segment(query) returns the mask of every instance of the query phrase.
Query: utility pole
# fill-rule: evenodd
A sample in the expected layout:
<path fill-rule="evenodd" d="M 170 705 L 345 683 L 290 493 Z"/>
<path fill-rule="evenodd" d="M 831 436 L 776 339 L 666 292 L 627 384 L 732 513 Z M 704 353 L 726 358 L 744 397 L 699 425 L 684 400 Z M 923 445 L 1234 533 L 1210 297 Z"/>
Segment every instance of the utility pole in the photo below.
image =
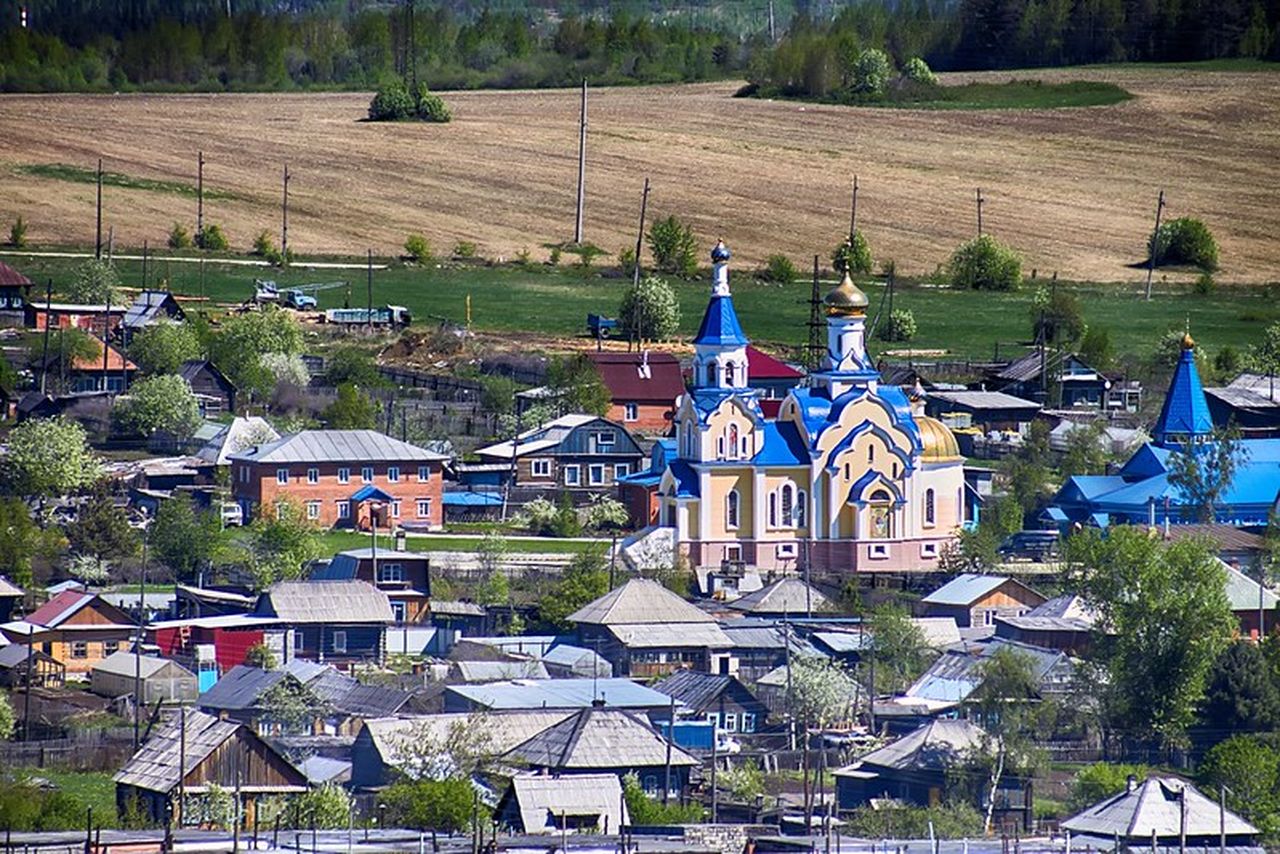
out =
<path fill-rule="evenodd" d="M 821 313 L 822 301 L 820 292 L 819 269 L 820 261 L 819 256 L 815 254 L 813 258 L 813 270 L 811 294 L 809 301 L 810 309 L 810 314 L 808 322 L 808 341 L 806 347 L 805 359 L 806 367 L 811 371 L 817 370 L 821 364 L 821 360 L 824 349 L 822 338 L 825 325 L 822 320 Z"/>
<path fill-rule="evenodd" d="M 849 242 L 851 247 L 855 245 L 856 225 L 857 201 L 859 186 L 856 174 L 853 179 L 852 190 L 851 213 L 849 233 Z"/>
<path fill-rule="evenodd" d="M 1165 196 L 1162 188 L 1159 193 L 1155 221 L 1155 226 L 1149 246 L 1149 258 L 1145 289 L 1145 300 L 1150 301 L 1152 297 L 1152 280 L 1158 247 L 1159 231 L 1163 209 L 1165 205 Z"/>
<path fill-rule="evenodd" d="M 638 285 L 640 280 L 641 262 L 641 256 L 643 244 L 644 229 L 650 186 L 650 181 L 647 176 L 644 181 L 636 245 L 635 256 L 635 263 L 633 275 L 633 284 Z"/>
<path fill-rule="evenodd" d="M 674 694 L 670 701 L 668 724 L 666 737 L 665 782 L 663 796 L 663 805 L 668 804 L 672 782 L 672 743 L 674 736 L 675 699 Z M 713 727 L 713 741 L 716 735 Z"/>
<path fill-rule="evenodd" d="M 768 0 L 768 32 L 770 44 L 776 43 L 775 13 L 774 0 Z"/>
<path fill-rule="evenodd" d="M 372 330 L 373 324 L 373 316 L 372 312 L 373 300 L 372 292 L 373 280 L 372 249 L 367 249 L 367 328 Z"/>
<path fill-rule="evenodd" d="M 583 230 L 585 187 L 585 150 L 587 134 L 587 81 L 585 76 L 582 80 L 579 131 L 578 170 L 577 185 L 577 196 L 574 243 L 580 246 L 583 242 Z"/>
<path fill-rule="evenodd" d="M 287 258 L 288 254 L 288 216 L 289 186 L 290 176 L 287 161 L 284 166 L 283 177 L 282 225 L 282 230 L 281 253 L 282 258 Z"/>
<path fill-rule="evenodd" d="M 196 245 L 200 246 L 203 241 L 202 237 L 203 233 L 203 176 L 204 162 L 202 149 L 198 153 L 197 192 L 197 202 Z"/>
<path fill-rule="evenodd" d="M 96 227 L 95 250 L 95 258 L 101 258 L 102 250 L 102 189 L 103 183 L 102 158 L 98 159 L 96 178 Z"/>
<path fill-rule="evenodd" d="M 135 651 L 134 706 L 134 721 L 133 744 L 135 754 L 139 746 L 140 736 L 141 709 L 143 702 L 141 687 L 141 651 L 145 636 L 146 612 L 145 598 L 147 565 L 148 535 L 148 530 L 144 527 L 142 541 L 142 560 L 139 599 L 139 628 L 136 636 Z"/>
<path fill-rule="evenodd" d="M 149 248 L 148 241 L 144 239 L 142 263 L 142 288 L 145 292 L 148 288 L 148 260 Z"/>
<path fill-rule="evenodd" d="M 976 194 L 977 222 L 977 233 L 980 238 L 983 234 L 983 210 L 984 200 L 981 189 L 977 187 Z"/>
<path fill-rule="evenodd" d="M 45 324 L 43 335 L 43 342 L 41 368 L 40 390 L 41 396 L 46 393 L 48 367 L 47 360 L 49 345 L 51 314 L 50 310 L 52 290 L 52 279 L 48 278 L 46 287 Z"/>

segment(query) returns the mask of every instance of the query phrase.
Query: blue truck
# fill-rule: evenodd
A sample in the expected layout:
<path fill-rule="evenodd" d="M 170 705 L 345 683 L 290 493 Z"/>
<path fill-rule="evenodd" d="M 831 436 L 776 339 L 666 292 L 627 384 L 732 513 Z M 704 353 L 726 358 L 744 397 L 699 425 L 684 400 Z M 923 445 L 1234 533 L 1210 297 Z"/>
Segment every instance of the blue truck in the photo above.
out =
<path fill-rule="evenodd" d="M 609 338 L 614 331 L 617 330 L 619 325 L 617 320 L 593 313 L 587 314 L 587 328 L 590 335 L 595 338 Z"/>

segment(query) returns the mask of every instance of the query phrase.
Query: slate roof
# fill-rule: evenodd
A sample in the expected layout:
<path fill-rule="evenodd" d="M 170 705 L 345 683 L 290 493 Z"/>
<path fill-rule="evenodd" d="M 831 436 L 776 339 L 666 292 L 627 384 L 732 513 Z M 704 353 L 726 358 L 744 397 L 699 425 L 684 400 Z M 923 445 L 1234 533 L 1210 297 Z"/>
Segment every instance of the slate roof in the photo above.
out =
<path fill-rule="evenodd" d="M 955 405 L 975 410 L 1017 410 L 1032 409 L 1037 411 L 1042 408 L 1040 404 L 1001 392 L 983 391 L 956 391 L 948 392 L 934 391 L 928 397 Z"/>
<path fill-rule="evenodd" d="M 407 717 L 367 719 L 364 723 L 375 748 L 385 763 L 398 768 L 408 759 L 405 748 L 427 738 L 437 743 L 445 743 L 456 726 L 483 732 L 486 750 L 504 753 L 549 727 L 569 717 L 573 713 L 563 710 L 516 711 L 465 713 L 452 713 Z"/>
<path fill-rule="evenodd" d="M 470 683 L 496 682 L 505 680 L 524 679 L 548 679 L 550 676 L 543 662 L 534 660 L 519 660 L 517 661 L 454 661 L 450 667 L 456 671 L 463 682 Z"/>
<path fill-rule="evenodd" d="M 1064 594 L 1046 602 L 1023 615 L 998 615 L 995 619 L 1019 629 L 1031 631 L 1060 631 L 1083 632 L 1091 630 L 1098 620 L 1096 612 L 1078 595 Z"/>
<path fill-rule="evenodd" d="M 257 707 L 263 694 L 283 680 L 291 677 L 282 670 L 266 670 L 241 664 L 234 667 L 224 675 L 199 697 L 198 702 L 199 707 L 223 711 L 236 711 L 251 710 Z"/>
<path fill-rule="evenodd" d="M 799 578 L 792 576 L 786 576 L 740 598 L 728 604 L 730 608 L 754 614 L 804 615 L 809 607 L 814 611 L 835 611 L 834 602 Z"/>
<path fill-rule="evenodd" d="M 966 754 L 983 749 L 984 730 L 969 721 L 944 719 L 930 722 L 886 746 L 863 756 L 859 761 L 834 773 L 838 776 L 868 765 L 903 771 L 944 770 Z"/>
<path fill-rule="evenodd" d="M 693 344 L 698 345 L 726 347 L 746 346 L 749 342 L 738 319 L 731 295 L 713 294 L 709 301 Z"/>
<path fill-rule="evenodd" d="M 983 664 L 1001 649 L 1008 649 L 1029 659 L 1033 677 L 1038 685 L 1044 684 L 1055 668 L 1069 662 L 1069 658 L 1062 652 L 998 638 L 994 638 L 962 649 L 945 651 L 905 692 L 906 701 L 921 700 L 950 705 L 958 704 L 968 699 L 983 683 Z"/>
<path fill-rule="evenodd" d="M 678 358 L 670 353 L 645 351 L 641 352 L 591 352 L 586 355 L 595 366 L 614 401 L 646 402 L 671 404 L 686 390 Z"/>
<path fill-rule="evenodd" d="M 559 777 L 540 775 L 521 775 L 513 778 L 510 787 L 503 800 L 512 799 L 520 817 L 520 830 L 527 833 L 551 832 L 557 828 L 557 816 L 600 816 L 602 821 L 611 831 L 630 821 L 623 798 L 620 778 L 615 774 L 582 774 Z"/>
<path fill-rule="evenodd" d="M 25 643 L 11 643 L 0 647 L 0 669 L 12 669 L 26 667 L 29 646 Z M 36 661 L 56 662 L 56 659 L 37 648 L 30 647 L 33 665 Z"/>
<path fill-rule="evenodd" d="M 395 619 L 386 593 L 361 580 L 345 581 L 285 581 L 274 584 L 260 596 L 255 611 L 257 615 L 278 617 L 282 622 L 303 624 L 310 623 L 355 624 L 360 623 L 392 623 Z"/>
<path fill-rule="evenodd" d="M 333 705 L 336 711 L 354 717 L 365 718 L 386 717 L 397 713 L 411 700 L 411 695 L 406 691 L 384 686 L 358 684 L 348 691 L 333 700 Z"/>
<path fill-rule="evenodd" d="M 670 704 L 670 697 L 626 678 L 615 677 L 608 679 L 577 678 L 569 679 L 517 680 L 471 685 L 447 685 L 446 692 L 466 699 L 478 707 L 494 710 L 572 710 L 590 707 L 595 698 L 603 699 L 607 707 L 643 709 L 664 708 Z"/>
<path fill-rule="evenodd" d="M 228 465 L 232 455 L 249 448 L 264 438 L 269 442 L 274 442 L 280 439 L 279 433 L 264 419 L 258 416 L 242 417 L 238 416 L 230 424 L 226 425 L 196 453 L 200 459 L 220 465 Z"/>
<path fill-rule="evenodd" d="M 586 708 L 541 732 L 507 753 L 507 758 L 521 761 L 531 766 L 559 770 L 611 769 L 662 766 L 666 762 L 668 742 L 643 719 L 629 712 L 609 709 Z M 679 747 L 671 746 L 671 766 L 693 766 L 701 763 Z"/>
<path fill-rule="evenodd" d="M 634 578 L 579 609 L 567 618 L 570 622 L 590 625 L 715 623 L 714 618 L 688 602 L 656 581 L 640 578 Z"/>
<path fill-rule="evenodd" d="M 166 303 L 171 300 L 177 303 L 172 294 L 166 291 L 150 290 L 145 290 L 136 295 L 133 302 L 126 311 L 122 320 L 123 325 L 130 328 L 146 325 L 155 320 Z"/>
<path fill-rule="evenodd" d="M 1181 797 L 1185 790 L 1187 837 L 1218 837 L 1223 816 L 1217 803 L 1204 795 L 1184 780 L 1170 777 L 1150 777 L 1133 788 L 1107 798 L 1062 822 L 1060 827 L 1073 833 L 1149 841 L 1154 833 L 1158 837 L 1177 837 L 1181 835 L 1182 819 Z M 1257 835 L 1258 829 L 1231 811 L 1225 811 L 1225 831 L 1228 836 Z"/>
<path fill-rule="evenodd" d="M 231 455 L 232 460 L 261 463 L 421 462 L 446 460 L 444 455 L 398 440 L 374 430 L 305 430 L 268 443 L 249 448 Z"/>
<path fill-rule="evenodd" d="M 625 646 L 632 649 L 651 648 L 684 648 L 727 649 L 733 647 L 733 642 L 717 623 L 673 623 L 611 624 L 607 626 L 609 632 Z"/>
<path fill-rule="evenodd" d="M 1156 442 L 1162 444 L 1178 437 L 1210 435 L 1214 425 L 1195 362 L 1194 347 L 1184 347 L 1178 362 L 1159 416 L 1152 430 L 1152 435 Z"/>

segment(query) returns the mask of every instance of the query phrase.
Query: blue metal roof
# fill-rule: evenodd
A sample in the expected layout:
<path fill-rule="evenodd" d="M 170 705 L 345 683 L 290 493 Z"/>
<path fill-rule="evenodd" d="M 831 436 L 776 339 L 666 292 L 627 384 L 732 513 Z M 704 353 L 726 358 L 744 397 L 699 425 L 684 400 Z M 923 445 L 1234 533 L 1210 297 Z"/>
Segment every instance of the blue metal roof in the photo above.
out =
<path fill-rule="evenodd" d="M 502 502 L 501 496 L 471 491 L 450 491 L 444 493 L 442 497 L 443 505 L 449 507 L 484 507 L 501 506 Z"/>
<path fill-rule="evenodd" d="M 734 347 L 746 346 L 749 342 L 738 319 L 731 295 L 712 295 L 693 343 L 696 345 Z"/>
<path fill-rule="evenodd" d="M 392 496 L 378 488 L 372 485 L 365 485 L 358 490 L 351 496 L 350 501 L 358 503 L 370 500 L 375 500 L 387 502 L 394 500 Z"/>
<path fill-rule="evenodd" d="M 1188 347 L 1183 349 L 1160 414 L 1152 433 L 1153 437 L 1158 444 L 1184 440 L 1188 437 L 1207 436 L 1213 431 L 1213 423 L 1196 365 L 1193 348 Z"/>
<path fill-rule="evenodd" d="M 832 408 L 832 401 L 818 389 L 808 388 L 799 388 L 792 390 L 791 395 L 796 402 L 802 419 L 810 435 L 816 434 L 827 421 Z"/>
<path fill-rule="evenodd" d="M 550 679 L 527 682 L 498 682 L 474 685 L 450 685 L 445 690 L 465 698 L 479 707 L 496 710 L 543 709 L 574 709 L 589 708 L 596 697 L 604 698 L 607 708 L 619 709 L 632 708 L 660 708 L 669 706 L 671 698 L 666 695 L 625 678 L 583 679 Z"/>
<path fill-rule="evenodd" d="M 764 445 L 752 461 L 756 464 L 765 465 L 810 465 L 811 456 L 808 448 L 797 427 L 791 422 L 768 421 L 763 426 Z"/>
<path fill-rule="evenodd" d="M 701 494 L 698 475 L 686 461 L 680 460 L 673 460 L 668 468 L 676 480 L 676 497 L 697 497 Z"/>
<path fill-rule="evenodd" d="M 343 581 L 352 580 L 357 577 L 358 559 L 351 554 L 338 553 L 326 565 L 322 565 L 311 572 L 310 579 L 314 581 Z"/>

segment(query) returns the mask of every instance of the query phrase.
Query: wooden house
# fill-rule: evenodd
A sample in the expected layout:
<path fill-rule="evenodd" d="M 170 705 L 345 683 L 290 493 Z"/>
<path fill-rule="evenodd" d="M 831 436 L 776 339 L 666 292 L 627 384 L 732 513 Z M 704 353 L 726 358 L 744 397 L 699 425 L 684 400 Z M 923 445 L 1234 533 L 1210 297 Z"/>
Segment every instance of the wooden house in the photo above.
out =
<path fill-rule="evenodd" d="M 769 710 L 750 690 L 733 676 L 702 673 L 682 669 L 666 677 L 653 685 L 654 690 L 672 697 L 683 706 L 681 716 L 688 719 L 704 720 L 727 732 L 753 734 L 765 725 Z"/>
<path fill-rule="evenodd" d="M 311 572 L 312 581 L 343 581 L 360 580 L 376 587 L 388 596 L 395 624 L 414 624 L 428 622 L 430 610 L 430 555 L 391 548 L 372 549 L 364 548 L 339 552 L 328 563 Z"/>
<path fill-rule="evenodd" d="M 131 342 L 132 337 L 146 327 L 154 324 L 168 322 L 173 323 L 185 321 L 185 313 L 172 293 L 167 291 L 151 290 L 144 290 L 137 295 L 124 314 L 121 323 L 125 343 Z"/>
<path fill-rule="evenodd" d="M 65 590 L 22 619 L 1 624 L 0 630 L 11 643 L 33 643 L 43 652 L 62 664 L 70 673 L 88 673 L 94 665 L 126 646 L 136 630 L 133 619 L 121 609 L 107 602 L 98 595 L 80 590 Z"/>
<path fill-rule="evenodd" d="M 10 688 L 17 688 L 26 684 L 28 669 L 31 674 L 31 681 L 35 686 L 59 688 L 65 684 L 65 666 L 51 656 L 32 645 L 13 643 L 0 648 L 0 685 Z"/>
<path fill-rule="evenodd" d="M 638 469 L 645 457 L 635 440 L 623 426 L 595 416 L 572 413 L 520 434 L 516 440 L 503 442 L 479 449 L 476 453 L 483 462 L 511 465 L 513 456 L 517 483 L 522 486 L 561 488 L 571 490 L 594 490 L 609 489 Z"/>
<path fill-rule="evenodd" d="M 619 776 L 611 774 L 583 774 L 555 777 L 536 775 L 519 775 L 514 777 L 494 809 L 495 822 L 515 833 L 526 834 L 549 834 L 570 831 L 609 835 L 617 832 L 621 826 L 629 821 Z"/>
<path fill-rule="evenodd" d="M 1021 582 L 1007 577 L 963 573 L 922 599 L 926 617 L 953 617 L 960 628 L 990 627 L 995 625 L 996 618 L 1003 616 L 1021 616 L 1047 601 L 1045 597 Z"/>
<path fill-rule="evenodd" d="M 235 413 L 237 389 L 224 374 L 208 360 L 191 360 L 184 363 L 179 370 L 179 375 L 187 381 L 196 397 L 203 417 L 212 418 L 225 413 Z"/>
<path fill-rule="evenodd" d="M 165 824 L 171 814 L 178 828 L 199 821 L 193 809 L 184 814 L 183 796 L 200 796 L 215 786 L 240 798 L 244 828 L 256 828 L 258 799 L 306 792 L 307 778 L 268 743 L 243 724 L 185 708 L 177 717 L 162 725 L 115 776 L 117 808 L 121 813 L 136 808 L 154 824 Z"/>
<path fill-rule="evenodd" d="M 90 339 L 93 347 L 93 354 L 69 356 L 51 348 L 47 356 L 37 359 L 32 368 L 33 372 L 46 374 L 49 387 L 61 389 L 74 395 L 97 392 L 124 393 L 132 383 L 138 370 L 137 366 L 112 345 L 105 345 L 98 339 Z M 104 345 L 107 351 L 105 361 L 102 353 Z"/>
<path fill-rule="evenodd" d="M 0 319 L 9 324 L 23 323 L 24 311 L 30 297 L 30 293 L 33 283 L 23 273 L 0 261 Z"/>
<path fill-rule="evenodd" d="M 268 634 L 280 636 L 285 662 L 294 658 L 336 662 L 380 661 L 384 655 L 386 627 L 395 621 L 387 594 L 363 580 L 340 581 L 281 581 L 262 593 L 254 610 L 254 616 L 274 618 L 276 623 L 267 630 Z"/>

